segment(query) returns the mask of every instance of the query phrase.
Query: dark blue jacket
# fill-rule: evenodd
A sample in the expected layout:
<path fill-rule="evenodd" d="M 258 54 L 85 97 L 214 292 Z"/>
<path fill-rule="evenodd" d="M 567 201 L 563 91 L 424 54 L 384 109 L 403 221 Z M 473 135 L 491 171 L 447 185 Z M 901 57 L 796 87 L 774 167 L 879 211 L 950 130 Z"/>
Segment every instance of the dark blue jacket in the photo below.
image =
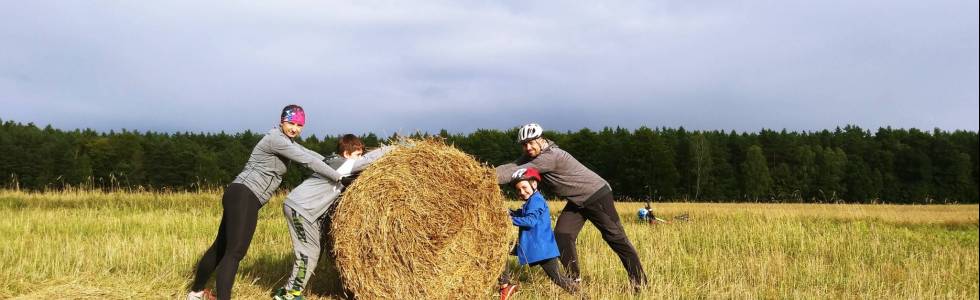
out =
<path fill-rule="evenodd" d="M 559 257 L 559 252 L 551 226 L 550 213 L 546 202 L 543 197 L 539 192 L 535 192 L 524 204 L 521 209 L 512 212 L 511 215 L 513 224 L 519 227 L 519 242 L 516 253 L 520 264 L 531 264 L 553 258 Z"/>

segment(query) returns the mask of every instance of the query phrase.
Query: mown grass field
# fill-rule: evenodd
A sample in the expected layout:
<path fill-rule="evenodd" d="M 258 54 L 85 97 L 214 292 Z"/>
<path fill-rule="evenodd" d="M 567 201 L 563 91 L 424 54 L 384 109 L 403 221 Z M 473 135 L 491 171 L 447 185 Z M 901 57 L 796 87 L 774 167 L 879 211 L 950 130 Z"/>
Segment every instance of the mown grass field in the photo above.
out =
<path fill-rule="evenodd" d="M 589 299 L 724 298 L 927 298 L 978 299 L 978 205 L 913 206 L 801 204 L 714 204 L 654 203 L 657 215 L 666 218 L 688 212 L 691 221 L 653 226 L 637 222 L 635 214 L 641 203 L 617 203 L 619 213 L 651 279 L 650 286 L 639 294 L 629 293 L 626 275 L 618 259 L 601 239 L 598 230 L 587 224 L 578 240 L 585 294 Z M 33 193 L 0 190 L 0 298 L 49 299 L 172 299 L 184 297 L 197 259 L 213 239 L 220 217 L 220 193 L 175 193 L 79 192 Z M 281 194 L 261 210 L 258 228 L 235 285 L 235 299 L 268 299 L 272 290 L 282 285 L 291 267 L 292 255 L 286 225 L 281 215 Z M 553 287 L 539 268 L 525 268 L 515 271 L 522 285 L 516 299 L 572 298 Z M 310 286 L 310 299 L 332 299 L 338 295 L 337 277 L 324 260 Z M 555 217 L 565 203 L 550 202 Z"/>

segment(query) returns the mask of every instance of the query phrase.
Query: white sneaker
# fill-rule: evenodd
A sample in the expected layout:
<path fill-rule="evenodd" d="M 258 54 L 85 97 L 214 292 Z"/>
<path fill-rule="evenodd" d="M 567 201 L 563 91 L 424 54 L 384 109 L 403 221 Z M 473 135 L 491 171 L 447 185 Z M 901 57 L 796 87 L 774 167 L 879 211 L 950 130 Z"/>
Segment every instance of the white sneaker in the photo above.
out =
<path fill-rule="evenodd" d="M 187 299 L 190 300 L 203 300 L 204 293 L 203 289 L 202 291 L 196 292 L 190 291 L 187 296 Z"/>
<path fill-rule="evenodd" d="M 197 292 L 190 291 L 188 294 L 188 300 L 214 300 L 217 298 L 216 297 L 210 289 L 204 289 L 203 291 Z"/>

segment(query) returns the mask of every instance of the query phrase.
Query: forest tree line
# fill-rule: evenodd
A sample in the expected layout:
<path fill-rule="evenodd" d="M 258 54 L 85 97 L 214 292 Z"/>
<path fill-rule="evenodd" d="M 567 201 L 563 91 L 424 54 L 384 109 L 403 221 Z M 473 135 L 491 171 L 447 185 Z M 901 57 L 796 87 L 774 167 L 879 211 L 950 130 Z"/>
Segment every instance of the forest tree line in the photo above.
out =
<path fill-rule="evenodd" d="M 544 134 L 608 181 L 619 198 L 639 200 L 735 202 L 968 203 L 978 203 L 978 133 L 970 131 L 956 131 L 879 128 L 874 132 L 854 126 L 811 132 L 793 132 L 764 129 L 758 132 L 714 131 L 689 131 L 682 128 L 610 128 L 561 132 L 549 131 Z M 109 189 L 166 190 L 194 190 L 224 186 L 242 170 L 252 148 L 265 132 L 219 133 L 170 133 L 123 131 L 98 132 L 90 129 L 70 131 L 0 120 L 0 171 L 5 187 L 29 190 L 55 190 L 70 187 Z M 496 165 L 512 161 L 521 154 L 514 129 L 503 131 L 482 129 L 468 134 L 442 132 L 412 136 L 438 136 L 487 164 Z M 307 132 L 297 141 L 311 149 L 326 155 L 335 151 L 338 134 L 325 136 Z M 311 171 L 292 165 L 284 179 L 282 188 L 290 188 L 299 184 Z M 361 136 L 368 147 L 374 147 L 393 138 L 367 134 Z"/>

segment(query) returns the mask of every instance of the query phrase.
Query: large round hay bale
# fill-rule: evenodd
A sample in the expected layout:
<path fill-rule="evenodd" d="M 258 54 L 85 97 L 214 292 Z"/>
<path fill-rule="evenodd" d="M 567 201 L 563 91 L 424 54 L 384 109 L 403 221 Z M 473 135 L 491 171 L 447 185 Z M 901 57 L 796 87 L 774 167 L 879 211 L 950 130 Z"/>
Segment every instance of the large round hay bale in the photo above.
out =
<path fill-rule="evenodd" d="M 504 266 L 509 248 L 509 221 L 494 171 L 457 149 L 435 140 L 410 141 L 411 146 L 398 146 L 365 170 L 343 195 L 334 214 L 331 230 L 337 267 L 345 287 L 361 299 L 391 298 L 406 299 L 450 299 L 486 297 L 493 292 L 496 279 Z"/>

